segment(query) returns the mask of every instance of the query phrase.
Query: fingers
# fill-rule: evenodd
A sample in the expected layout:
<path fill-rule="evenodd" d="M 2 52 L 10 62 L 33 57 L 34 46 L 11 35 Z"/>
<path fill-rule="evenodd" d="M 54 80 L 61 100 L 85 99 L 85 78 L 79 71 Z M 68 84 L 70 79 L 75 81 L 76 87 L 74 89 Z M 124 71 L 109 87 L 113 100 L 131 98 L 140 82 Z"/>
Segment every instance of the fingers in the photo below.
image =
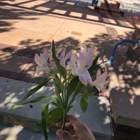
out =
<path fill-rule="evenodd" d="M 69 123 L 67 125 L 66 123 L 65 130 L 69 131 L 73 130 L 73 126 Z M 56 124 L 57 127 L 61 127 L 61 122 L 60 122 Z"/>
<path fill-rule="evenodd" d="M 70 122 L 70 123 L 72 126 L 77 123 L 79 123 L 79 121 L 75 116 L 71 115 L 67 115 L 66 122 Z"/>
<path fill-rule="evenodd" d="M 69 123 L 67 125 L 66 123 L 65 130 L 67 130 L 68 132 L 72 130 L 73 130 L 73 126 Z"/>
<path fill-rule="evenodd" d="M 72 126 L 79 122 L 79 120 L 77 118 L 72 115 L 67 115 L 66 122 L 70 122 L 70 123 Z M 61 127 L 62 125 L 62 121 L 58 122 L 56 125 L 57 127 Z"/>
<path fill-rule="evenodd" d="M 61 127 L 62 125 L 62 121 L 61 121 L 57 123 L 56 124 L 57 127 Z"/>
<path fill-rule="evenodd" d="M 68 132 L 64 130 L 58 130 L 56 133 L 57 136 L 64 140 L 75 140 L 72 135 Z"/>

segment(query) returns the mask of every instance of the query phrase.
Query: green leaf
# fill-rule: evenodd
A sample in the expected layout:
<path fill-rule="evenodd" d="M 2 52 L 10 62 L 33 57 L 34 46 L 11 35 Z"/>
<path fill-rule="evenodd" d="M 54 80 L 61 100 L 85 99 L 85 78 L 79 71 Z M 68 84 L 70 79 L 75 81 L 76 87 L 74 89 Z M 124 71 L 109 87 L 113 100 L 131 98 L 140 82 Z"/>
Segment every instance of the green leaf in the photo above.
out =
<path fill-rule="evenodd" d="M 95 92 L 91 92 L 90 94 L 89 92 L 89 96 L 94 96 Z"/>
<path fill-rule="evenodd" d="M 54 79 L 55 77 L 54 81 L 55 89 L 57 91 L 57 95 L 58 94 L 62 93 L 62 88 L 63 86 L 58 76 L 56 74 L 55 76 Z"/>
<path fill-rule="evenodd" d="M 92 87 L 92 92 L 88 93 L 89 96 L 94 96 L 94 94 L 95 94 L 97 90 L 95 86 Z"/>
<path fill-rule="evenodd" d="M 80 92 L 81 91 L 86 87 L 80 82 L 79 83 L 75 91 L 71 100 L 69 104 L 70 107 L 74 101 L 78 96 L 77 96 Z"/>
<path fill-rule="evenodd" d="M 22 102 L 32 95 L 42 87 L 52 79 L 50 78 L 49 78 L 45 80 L 35 87 L 36 88 L 31 89 L 21 101 Z"/>
<path fill-rule="evenodd" d="M 62 108 L 61 105 L 55 102 L 51 102 L 53 105 L 59 108 Z"/>
<path fill-rule="evenodd" d="M 56 53 L 54 41 L 52 41 L 52 56 L 55 62 L 57 69 L 60 74 L 61 75 L 62 75 L 65 80 L 66 78 L 66 70 L 60 63 L 56 56 Z"/>
<path fill-rule="evenodd" d="M 41 123 L 37 123 L 35 126 L 35 130 L 40 130 L 42 127 Z"/>
<path fill-rule="evenodd" d="M 55 80 L 54 79 L 54 84 L 56 96 L 57 94 L 58 96 L 61 92 L 59 86 Z"/>
<path fill-rule="evenodd" d="M 94 74 L 92 73 L 94 69 L 96 69 L 98 67 L 97 62 L 99 58 L 99 56 L 97 56 L 94 60 L 92 64 L 92 65 L 88 70 L 91 76 L 92 75 Z"/>
<path fill-rule="evenodd" d="M 48 108 L 49 104 L 47 104 L 49 103 L 45 104 L 42 106 L 42 110 L 41 123 L 42 128 L 45 139 L 46 140 L 48 140 L 48 136 L 47 127 L 47 120 L 48 112 Z"/>
<path fill-rule="evenodd" d="M 41 97 L 38 97 L 30 101 L 22 103 L 23 104 L 18 104 L 13 106 L 12 109 L 13 110 L 24 106 L 28 104 L 29 103 L 35 103 L 40 102 L 46 100 L 51 99 L 51 97 L 43 96 L 39 96 Z"/>
<path fill-rule="evenodd" d="M 63 106 L 63 104 L 60 98 L 56 95 L 55 99 L 58 105 L 59 104 L 61 106 Z"/>
<path fill-rule="evenodd" d="M 77 86 L 75 91 L 74 92 L 73 98 L 74 97 L 76 97 L 85 87 L 86 86 L 79 81 L 79 82 Z"/>
<path fill-rule="evenodd" d="M 68 113 L 69 111 L 69 110 L 74 106 L 70 105 L 72 106 L 68 106 L 67 111 Z"/>
<path fill-rule="evenodd" d="M 84 114 L 86 112 L 89 101 L 89 96 L 87 92 L 85 92 L 82 97 L 80 103 L 81 109 Z"/>
<path fill-rule="evenodd" d="M 62 118 L 63 114 L 63 109 L 61 108 L 56 108 L 52 110 L 48 113 L 48 120 L 47 125 L 50 126 L 54 125 L 59 122 Z"/>
<path fill-rule="evenodd" d="M 54 40 L 52 40 L 52 56 L 54 60 L 57 60 L 55 47 Z"/>
<path fill-rule="evenodd" d="M 68 97 L 70 97 L 72 93 L 73 93 L 77 86 L 79 81 L 79 77 L 77 76 L 74 78 L 73 78 L 68 86 Z"/>
<path fill-rule="evenodd" d="M 85 87 L 86 86 L 79 81 L 78 86 L 77 84 L 76 90 L 75 90 L 72 98 L 69 104 L 70 105 L 73 103 L 77 96 Z"/>
<path fill-rule="evenodd" d="M 54 76 L 55 80 L 54 78 L 54 84 L 55 88 L 56 96 L 55 98 L 58 104 L 63 105 L 62 99 L 61 98 L 60 93 L 62 93 L 62 88 L 63 86 L 58 76 L 56 75 Z"/>

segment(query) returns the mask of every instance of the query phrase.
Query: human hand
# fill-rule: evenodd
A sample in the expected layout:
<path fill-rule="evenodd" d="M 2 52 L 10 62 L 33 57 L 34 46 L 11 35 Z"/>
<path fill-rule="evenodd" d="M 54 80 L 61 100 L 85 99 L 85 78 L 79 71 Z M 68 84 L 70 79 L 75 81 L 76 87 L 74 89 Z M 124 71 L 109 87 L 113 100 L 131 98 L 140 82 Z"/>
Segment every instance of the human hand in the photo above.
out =
<path fill-rule="evenodd" d="M 56 133 L 57 136 L 64 140 L 96 140 L 93 135 L 89 128 L 75 117 L 72 115 L 68 115 L 66 119 L 67 125 L 66 123 L 65 130 L 59 129 Z M 55 125 L 58 127 L 61 127 L 62 125 L 62 121 L 61 121 Z M 75 135 L 73 136 L 69 133 L 72 129 L 73 130 L 75 131 Z"/>

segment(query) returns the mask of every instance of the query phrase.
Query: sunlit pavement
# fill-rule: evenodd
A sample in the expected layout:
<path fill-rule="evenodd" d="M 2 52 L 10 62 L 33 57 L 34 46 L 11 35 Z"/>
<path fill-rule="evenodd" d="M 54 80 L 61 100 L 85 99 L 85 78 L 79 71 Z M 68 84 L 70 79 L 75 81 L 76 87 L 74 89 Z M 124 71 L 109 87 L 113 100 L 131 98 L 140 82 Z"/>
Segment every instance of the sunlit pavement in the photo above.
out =
<path fill-rule="evenodd" d="M 82 43 L 83 43 L 89 46 L 97 46 L 98 49 L 96 53 L 101 56 L 100 61 L 104 60 L 108 61 L 112 50 L 116 42 L 121 39 L 126 38 L 131 38 L 134 31 L 134 27 L 129 24 L 130 16 L 128 15 L 124 17 L 117 17 L 104 13 L 98 13 L 92 10 L 94 9 L 89 4 L 85 5 L 83 3 L 79 3 L 64 1 L 32 1 L 30 2 L 25 0 L 5 1 L 5 0 L 0 2 L 0 71 L 0 76 L 8 78 L 26 82 L 31 83 L 39 83 L 43 80 L 48 77 L 48 73 L 42 73 L 38 76 L 33 77 L 32 75 L 34 71 L 36 66 L 34 62 L 34 57 L 35 53 L 39 53 L 42 49 L 49 48 L 53 39 L 56 43 L 57 46 L 61 44 L 69 50 L 72 49 L 78 49 Z M 139 115 L 137 111 L 137 108 L 139 105 L 140 78 L 136 70 L 136 64 L 131 62 L 127 56 L 126 53 L 129 44 L 124 44 L 119 46 L 116 52 L 114 60 L 114 66 L 110 67 L 106 67 L 109 73 L 109 78 L 110 82 L 106 96 L 110 97 L 111 93 L 111 105 L 115 108 L 113 112 L 119 112 L 115 114 L 115 119 L 121 123 L 132 126 L 132 124 L 137 125 L 139 124 Z M 130 121 L 126 120 L 129 116 L 133 118 L 131 124 L 129 124 Z M 123 119 L 121 120 L 117 119 L 118 115 L 121 115 Z M 52 83 L 50 83 L 46 86 L 52 86 Z M 130 113 L 130 107 L 134 111 Z M 137 122 L 133 124 L 133 120 Z"/>

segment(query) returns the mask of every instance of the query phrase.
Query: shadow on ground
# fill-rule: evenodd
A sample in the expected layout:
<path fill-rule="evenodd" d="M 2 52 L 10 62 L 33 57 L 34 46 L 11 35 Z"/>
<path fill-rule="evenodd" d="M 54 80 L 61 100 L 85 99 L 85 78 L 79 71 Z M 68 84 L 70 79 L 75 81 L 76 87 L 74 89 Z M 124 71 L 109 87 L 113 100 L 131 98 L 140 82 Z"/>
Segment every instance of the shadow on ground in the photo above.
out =
<path fill-rule="evenodd" d="M 131 19 L 130 15 L 128 15 L 125 17 L 116 16 L 110 15 L 107 13 L 102 13 L 94 11 L 94 8 L 95 7 L 91 6 L 85 2 L 73 1 L 63 1 L 59 0 L 57 1 L 53 0 L 49 1 L 32 1 L 34 0 L 20 2 L 14 1 L 9 3 L 9 1 L 8 0 L 6 1 L 1 1 L 0 4 L 2 8 L 1 9 L 0 16 L 1 20 L 4 20 L 3 23 L 5 20 L 6 19 L 22 19 L 35 20 L 35 18 L 28 18 L 28 16 L 37 15 L 50 15 L 55 17 L 56 16 L 63 18 L 70 18 L 73 20 L 86 20 L 86 22 L 94 22 L 98 24 L 103 23 L 105 23 L 111 25 L 115 25 L 123 27 L 132 28 L 134 27 L 132 26 L 130 26 L 128 22 L 132 20 Z M 5 6 L 11 6 L 9 9 L 8 7 L 4 9 Z M 26 15 L 26 19 L 25 17 Z M 127 20 L 126 18 L 127 16 Z"/>
<path fill-rule="evenodd" d="M 136 92 L 139 88 L 139 79 L 135 66 L 135 64 L 130 61 L 126 54 L 126 51 L 128 47 L 127 43 L 124 44 L 120 46 L 119 46 L 115 55 L 114 62 L 114 66 L 108 68 L 109 75 L 111 79 L 110 80 L 109 89 L 111 92 L 114 88 L 119 91 L 123 94 L 124 93 L 129 94 L 129 99 L 128 103 L 133 105 L 135 104 L 135 100 Z M 7 46 L 0 49 L 3 54 L 7 52 L 11 54 L 7 57 L 2 57 L 4 58 L 0 60 L 1 68 L 2 68 L 10 63 L 13 58 L 13 57 L 18 55 L 20 60 L 20 57 L 22 56 L 27 57 L 31 59 L 28 63 L 27 65 L 28 65 L 33 61 L 33 57 L 35 52 L 41 52 L 42 49 L 49 48 L 51 44 L 51 42 L 44 42 L 38 41 L 38 45 L 35 45 L 28 39 L 29 40 L 24 40 L 19 43 L 19 47 L 21 44 L 23 49 L 19 49 L 18 51 L 18 48 L 14 50 L 9 49 L 5 48 L 7 47 L 11 48 L 11 46 Z M 109 58 L 114 45 L 116 42 L 116 40 L 112 40 L 110 36 L 106 34 L 101 34 L 103 35 L 96 35 L 96 36 L 85 41 L 86 46 L 97 46 L 98 49 L 97 52 L 98 55 L 101 56 L 101 60 L 106 60 L 106 62 Z M 74 49 L 75 50 L 79 49 L 80 43 L 79 45 L 79 41 L 72 38 L 67 38 L 56 42 L 56 46 L 57 45 L 63 44 L 63 46 L 68 48 L 68 50 Z M 25 68 L 24 70 L 23 68 L 21 72 L 21 67 L 24 63 L 22 59 L 17 62 L 14 67 L 16 67 L 18 70 L 20 74 L 24 73 Z M 27 72 L 29 68 L 33 73 L 35 66 L 35 65 L 31 66 L 33 67 L 28 67 Z M 132 33 L 128 32 L 130 33 L 126 33 L 126 37 L 127 35 L 129 39 L 130 38 Z M 42 48 L 41 49 L 37 49 L 38 46 L 40 46 L 41 44 Z M 123 101 L 123 95 L 121 99 L 119 100 Z M 123 35 L 118 37 L 123 38 Z M 3 99 L 4 103 L 6 99 Z M 8 71 L 11 69 L 7 70 Z"/>
<path fill-rule="evenodd" d="M 46 15 L 50 13 L 64 16 L 73 17 L 72 12 L 78 13 L 77 14 L 76 18 L 83 19 L 87 19 L 89 14 L 91 16 L 95 16 L 100 20 L 96 22 L 102 22 L 106 15 L 102 14 L 102 16 L 98 13 L 94 12 L 90 9 L 81 3 L 81 6 L 77 3 L 69 3 L 65 1 L 61 1 L 62 3 L 57 2 L 59 1 L 49 1 L 42 4 L 37 4 L 30 7 L 23 6 L 23 4 L 27 4 L 30 2 L 26 1 L 23 3 L 19 3 L 15 4 L 13 9 L 6 9 L 0 8 L 0 16 L 1 20 L 0 23 L 1 29 L 0 27 L 0 32 L 7 32 L 12 30 L 12 24 L 7 20 L 16 20 L 20 19 L 25 20 L 36 20 L 36 18 L 30 18 L 31 15 L 35 16 L 38 15 Z M 13 68 L 16 68 L 16 71 L 13 70 L 14 74 L 19 75 L 23 74 L 21 79 L 17 79 L 23 80 L 27 75 L 26 82 L 31 82 L 31 74 L 28 74 L 28 70 L 32 72 L 35 70 L 35 66 L 33 58 L 35 53 L 39 53 L 43 50 L 41 49 L 50 48 L 52 42 L 48 41 L 44 42 L 40 39 L 33 40 L 29 38 L 29 39 L 25 40 L 23 39 L 20 43 L 19 41 L 19 46 L 12 46 L 8 45 L 2 44 L 0 49 L 1 53 L 0 65 L 1 69 L 1 76 L 7 77 L 11 78 L 13 75 L 7 73 Z M 133 106 L 138 101 L 136 97 L 139 96 L 139 91 L 140 79 L 136 69 L 136 64 L 131 62 L 127 55 L 126 56 L 126 51 L 128 47 L 128 43 L 126 43 L 119 46 L 116 52 L 114 60 L 114 65 L 111 67 L 107 67 L 109 74 L 110 79 L 109 88 L 110 94 L 113 89 L 120 91 L 118 92 L 129 95 L 128 104 Z M 117 40 L 110 36 L 106 34 L 102 34 L 100 35 L 96 35 L 92 38 L 85 40 L 85 44 L 88 46 L 97 46 L 98 50 L 97 49 L 97 54 L 102 58 L 100 59 L 108 61 L 112 50 Z M 55 45 L 61 45 L 61 44 L 69 50 L 73 49 L 75 50 L 79 49 L 80 44 L 79 40 L 77 40 L 71 37 L 70 37 L 57 41 Z M 125 36 L 118 36 L 118 39 L 131 38 L 132 34 L 131 32 L 126 32 Z M 120 96 L 120 101 L 123 102 L 124 98 Z M 1 2 L 0 5 L 4 6 L 7 5 Z M 101 118 L 103 125 L 105 118 Z M 104 105 L 101 105 L 101 108 L 105 109 Z M 92 19 L 88 19 L 90 21 L 97 21 Z M 3 104 L 6 100 L 6 97 L 2 102 Z M 9 105 L 7 104 L 2 107 L 6 107 Z M 48 9 L 44 11 L 43 8 Z M 33 11 L 26 11 L 31 9 Z M 121 17 L 120 19 L 122 22 L 123 20 Z M 39 46 L 43 46 L 40 49 Z M 12 79 L 16 79 L 16 76 Z M 18 97 L 17 95 L 13 97 Z M 8 67 L 8 65 L 12 65 Z M 21 58 L 22 55 L 22 60 Z M 6 75 L 5 73 L 6 70 Z M 22 89 L 25 90 L 27 89 Z"/>

